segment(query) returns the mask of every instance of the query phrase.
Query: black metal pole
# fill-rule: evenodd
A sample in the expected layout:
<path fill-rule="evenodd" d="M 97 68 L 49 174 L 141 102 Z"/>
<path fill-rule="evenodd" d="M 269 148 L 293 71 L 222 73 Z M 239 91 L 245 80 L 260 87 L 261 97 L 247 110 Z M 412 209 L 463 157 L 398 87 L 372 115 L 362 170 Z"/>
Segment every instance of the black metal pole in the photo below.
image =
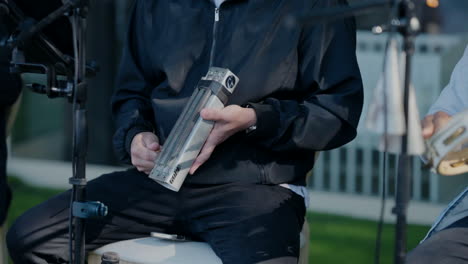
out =
<path fill-rule="evenodd" d="M 75 148 L 75 152 L 77 160 L 75 166 L 75 178 L 82 181 L 84 185 L 73 185 L 75 197 L 74 198 L 74 202 L 79 202 L 84 203 L 86 200 L 86 189 L 85 170 L 86 154 L 87 130 L 86 109 L 77 106 L 75 110 L 75 129 L 77 146 Z M 84 264 L 85 248 L 85 219 L 73 215 L 74 234 L 72 236 L 74 239 L 74 263 L 80 264 Z"/>
<path fill-rule="evenodd" d="M 401 154 L 399 160 L 399 167 L 397 176 L 395 206 L 393 212 L 396 216 L 395 235 L 395 252 L 394 263 L 399 264 L 404 264 L 406 255 L 407 225 L 407 210 L 410 197 L 411 173 L 411 156 L 408 150 L 408 132 L 410 123 L 409 112 L 409 98 L 411 79 L 411 71 L 412 59 L 414 52 L 414 45 L 415 37 L 419 29 L 419 22 L 416 16 L 415 7 L 415 3 L 411 0 L 401 0 L 399 4 L 400 22 L 401 26 L 400 31 L 403 37 L 403 49 L 405 53 L 404 57 L 405 61 L 404 88 L 404 113 L 406 125 L 406 132 L 402 138 Z"/>
<path fill-rule="evenodd" d="M 395 237 L 395 248 L 394 263 L 399 264 L 403 264 L 405 261 L 407 246 L 406 247 L 407 233 L 407 211 L 409 199 L 410 187 L 411 182 L 410 179 L 410 168 L 411 156 L 404 153 L 401 153 L 399 161 L 399 166 L 397 180 L 396 199 L 394 211 L 394 214 L 396 214 Z"/>
<path fill-rule="evenodd" d="M 76 203 L 85 203 L 86 199 L 86 172 L 87 136 L 87 114 L 86 110 L 87 88 L 85 72 L 86 68 L 86 38 L 87 4 L 74 8 L 72 20 L 73 22 L 76 68 L 75 67 L 74 90 L 74 121 L 73 168 L 73 176 L 72 180 L 73 188 L 72 192 L 74 195 L 71 208 L 73 217 L 72 238 L 74 248 L 70 258 L 77 264 L 81 264 L 85 263 L 85 218 L 78 216 L 73 209 Z"/>

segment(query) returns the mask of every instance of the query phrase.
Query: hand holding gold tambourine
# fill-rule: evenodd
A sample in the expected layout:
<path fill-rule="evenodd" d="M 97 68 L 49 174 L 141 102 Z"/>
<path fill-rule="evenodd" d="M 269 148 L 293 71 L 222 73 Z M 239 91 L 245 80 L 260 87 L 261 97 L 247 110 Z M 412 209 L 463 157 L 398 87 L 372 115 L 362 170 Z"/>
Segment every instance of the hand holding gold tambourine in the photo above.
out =
<path fill-rule="evenodd" d="M 447 124 L 426 141 L 426 152 L 423 157 L 427 160 L 427 165 L 431 167 L 435 172 L 441 175 L 448 176 L 456 175 L 468 172 L 468 109 L 453 116 Z"/>

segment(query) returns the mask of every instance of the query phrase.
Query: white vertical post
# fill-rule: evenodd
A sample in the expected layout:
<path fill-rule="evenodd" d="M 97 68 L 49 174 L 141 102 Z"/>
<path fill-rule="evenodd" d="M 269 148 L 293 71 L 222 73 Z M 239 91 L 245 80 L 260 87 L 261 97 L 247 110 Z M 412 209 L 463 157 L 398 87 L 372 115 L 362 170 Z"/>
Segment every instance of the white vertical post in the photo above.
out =
<path fill-rule="evenodd" d="M 313 171 L 313 181 L 314 189 L 316 190 L 320 190 L 320 191 L 324 189 L 324 165 L 325 167 L 324 161 L 324 157 L 323 152 L 318 158 L 315 163 Z"/>
<path fill-rule="evenodd" d="M 356 155 L 357 149 L 356 144 L 352 143 L 346 146 L 346 173 L 345 171 L 346 179 L 346 192 L 352 194 L 356 193 L 356 185 L 357 163 L 357 153 Z"/>
<path fill-rule="evenodd" d="M 383 152 L 380 152 L 379 155 L 378 161 L 379 167 L 378 165 L 379 170 L 378 175 L 379 175 L 378 180 L 378 185 L 379 195 L 382 195 L 383 191 L 384 191 L 382 187 L 383 187 L 383 175 L 379 172 L 381 172 L 385 169 L 386 176 L 386 192 L 388 189 L 388 181 L 389 177 L 390 177 L 388 169 L 388 154 L 387 157 L 387 167 L 385 168 L 384 167 L 383 157 L 385 156 Z"/>
<path fill-rule="evenodd" d="M 413 179 L 412 187 L 413 191 L 413 195 L 412 199 L 419 200 L 423 199 L 422 198 L 422 174 L 421 163 L 420 159 L 418 156 L 414 157 L 413 158 L 413 165 L 412 169 Z"/>
<path fill-rule="evenodd" d="M 334 150 L 330 151 L 330 162 L 329 166 L 330 176 L 330 190 L 333 192 L 338 192 L 339 190 L 339 180 L 341 164 L 340 163 L 340 152 L 339 148 Z"/>
<path fill-rule="evenodd" d="M 439 178 L 440 176 L 436 174 L 431 172 L 429 176 L 429 200 L 432 202 L 438 202 L 439 200 Z"/>
<path fill-rule="evenodd" d="M 372 155 L 372 151 L 373 151 L 371 147 L 367 146 L 368 147 L 362 147 L 363 153 L 363 162 L 362 167 L 363 187 L 363 194 L 366 195 L 371 195 L 372 191 L 372 182 L 373 172 Z"/>

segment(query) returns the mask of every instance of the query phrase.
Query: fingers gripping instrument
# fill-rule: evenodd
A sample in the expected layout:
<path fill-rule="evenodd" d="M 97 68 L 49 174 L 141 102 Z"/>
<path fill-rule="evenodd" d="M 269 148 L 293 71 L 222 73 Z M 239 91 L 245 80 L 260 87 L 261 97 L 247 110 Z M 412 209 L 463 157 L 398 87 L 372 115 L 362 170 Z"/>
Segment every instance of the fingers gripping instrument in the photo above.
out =
<path fill-rule="evenodd" d="M 230 70 L 222 68 L 211 67 L 205 77 L 202 77 L 185 107 L 175 124 L 167 139 L 161 152 L 155 160 L 155 166 L 150 173 L 149 177 L 171 190 L 178 191 L 183 183 L 191 167 L 208 137 L 214 125 L 213 121 L 203 120 L 200 115 L 200 111 L 204 108 L 223 109 L 229 97 L 235 89 L 239 80 Z"/>
<path fill-rule="evenodd" d="M 434 171 L 439 174 L 449 176 L 456 175 L 468 172 L 468 109 L 453 116 L 449 122 L 426 142 L 427 146 L 427 150 L 424 157 L 428 160 L 428 165 L 432 167 Z"/>

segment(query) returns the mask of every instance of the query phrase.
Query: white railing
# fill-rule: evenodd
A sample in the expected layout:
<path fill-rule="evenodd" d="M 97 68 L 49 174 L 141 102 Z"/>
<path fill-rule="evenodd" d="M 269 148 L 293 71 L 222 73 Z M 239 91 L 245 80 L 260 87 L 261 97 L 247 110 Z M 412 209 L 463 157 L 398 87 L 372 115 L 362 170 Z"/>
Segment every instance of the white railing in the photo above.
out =
<path fill-rule="evenodd" d="M 364 81 L 365 97 L 365 104 L 358 132 L 358 137 L 351 143 L 339 149 L 321 153 L 315 167 L 309 185 L 315 190 L 365 195 L 379 195 L 382 191 L 383 154 L 376 150 L 378 140 L 377 136 L 367 131 L 364 125 L 367 109 L 382 68 L 383 52 L 385 45 L 386 35 L 375 36 L 367 32 L 358 32 L 358 59 Z M 422 35 L 417 38 L 412 77 L 416 91 L 419 109 L 421 117 L 426 113 L 431 104 L 435 101 L 441 90 L 449 80 L 451 71 L 460 57 L 467 42 L 463 36 L 428 36 Z M 422 169 L 422 164 L 418 157 L 414 157 L 412 164 L 412 199 L 435 202 L 442 202 L 448 200 L 460 188 L 448 188 L 455 183 Z M 387 165 L 387 191 L 391 196 L 394 192 L 394 188 L 397 159 L 396 155 L 389 155 Z M 468 177 L 460 184 L 467 186 Z M 457 187 L 461 180 L 457 180 Z"/>

